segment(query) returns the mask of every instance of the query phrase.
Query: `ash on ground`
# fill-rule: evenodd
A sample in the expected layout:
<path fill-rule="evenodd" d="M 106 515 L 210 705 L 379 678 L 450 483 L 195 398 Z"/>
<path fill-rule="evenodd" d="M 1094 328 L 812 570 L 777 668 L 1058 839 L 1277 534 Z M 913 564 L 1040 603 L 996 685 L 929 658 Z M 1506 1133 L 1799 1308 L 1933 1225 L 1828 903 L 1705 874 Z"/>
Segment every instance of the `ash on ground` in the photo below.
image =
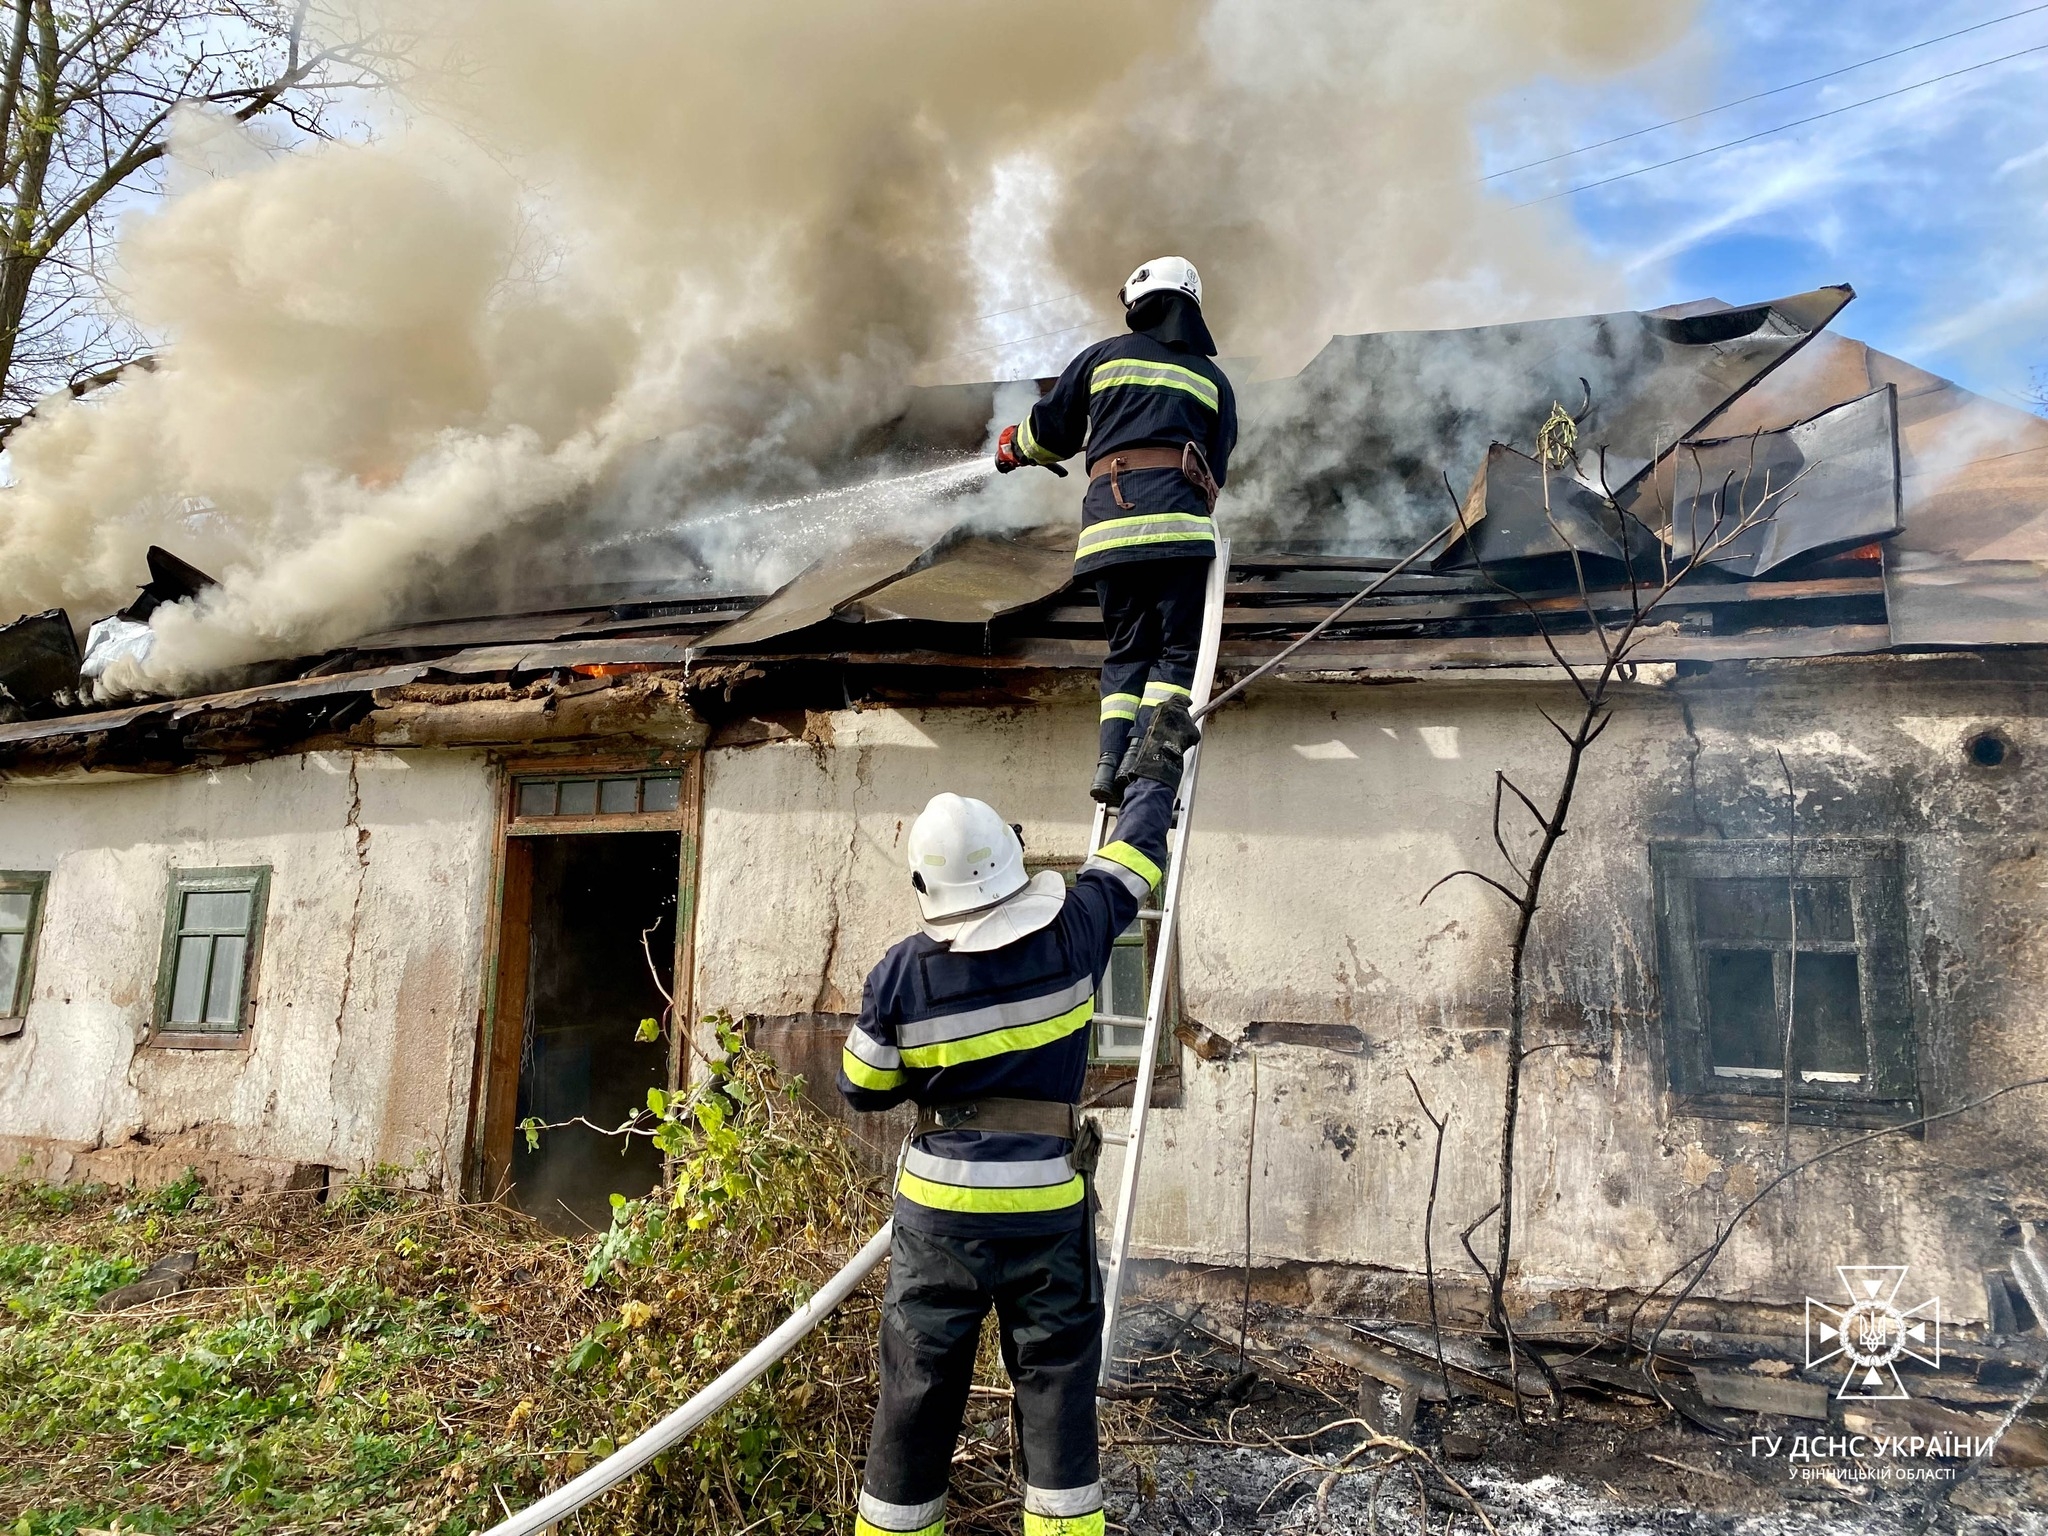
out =
<path fill-rule="evenodd" d="M 1275 1309 L 1253 1308 L 1242 1362 L 1234 1324 L 1189 1308 L 1147 1304 L 1133 1309 L 1103 1422 L 1108 1528 L 1135 1536 L 1218 1536 L 1222 1533 L 1499 1533 L 1503 1536 L 1624 1536 L 1628 1533 L 1761 1536 L 1822 1531 L 1850 1536 L 1916 1536 L 1921 1531 L 2048 1536 L 2048 1475 L 2029 1450 L 2040 1420 L 2022 1419 L 2017 1464 L 1967 1469 L 1962 1459 L 1864 1460 L 1789 1457 L 1796 1435 L 1829 1437 L 1830 1425 L 1754 1414 L 1711 1416 L 1724 1432 L 1709 1431 L 1616 1373 L 1603 1388 L 1573 1380 L 1558 1409 L 1522 1427 L 1512 1405 L 1454 1389 L 1448 1401 L 1417 1401 L 1313 1349 L 1292 1347 L 1304 1323 Z M 992 1495 L 1006 1471 L 1007 1415 L 990 1413 L 978 1453 L 971 1440 L 959 1471 L 978 1459 Z M 1007 1529 L 1016 1505 L 992 1496 L 980 1512 L 956 1508 L 956 1530 Z M 1749 1435 L 1779 1437 L 1777 1454 L 1765 1454 Z"/>

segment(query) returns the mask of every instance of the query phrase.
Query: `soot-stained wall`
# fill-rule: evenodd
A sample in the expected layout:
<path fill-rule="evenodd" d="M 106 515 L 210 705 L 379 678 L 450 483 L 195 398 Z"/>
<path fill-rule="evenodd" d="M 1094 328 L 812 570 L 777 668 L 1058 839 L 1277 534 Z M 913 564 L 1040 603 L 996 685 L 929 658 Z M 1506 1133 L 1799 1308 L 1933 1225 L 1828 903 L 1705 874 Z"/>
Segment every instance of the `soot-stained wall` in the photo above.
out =
<path fill-rule="evenodd" d="M 352 1171 L 383 1162 L 453 1184 L 465 1126 L 491 863 L 494 775 L 481 757 L 465 753 L 320 753 L 172 777 L 0 783 L 0 870 L 49 871 L 32 999 L 21 1035 L 0 1042 L 0 1156 L 45 1176 L 159 1182 L 190 1164 L 215 1180 L 264 1184 L 308 1162 Z M 246 1049 L 172 1050 L 144 1043 L 152 1018 L 170 870 L 262 865 L 272 870 Z"/>
<path fill-rule="evenodd" d="M 1227 1061 L 1181 1053 L 1182 1101 L 1156 1116 L 1137 1234 L 1145 1252 L 1203 1264 L 1241 1263 L 1249 1163 L 1254 1258 L 1371 1286 L 1419 1272 L 1432 1144 L 1406 1074 L 1450 1121 L 1438 1215 L 1438 1263 L 1494 1197 L 1509 911 L 1472 880 L 1422 894 L 1454 868 L 1498 869 L 1489 824 L 1497 768 L 1542 800 L 1562 769 L 1561 745 L 1537 710 L 1569 711 L 1569 687 L 1517 677 L 1271 687 L 1214 722 L 1188 875 L 1180 972 L 1187 1014 L 1239 1044 Z M 1923 1105 L 1936 1111 L 2041 1071 L 2048 1054 L 2048 881 L 2034 833 L 2048 804 L 2048 741 L 2039 689 L 1966 662 L 1882 661 L 1784 667 L 1630 686 L 1591 757 L 1537 925 L 1531 965 L 1533 1044 L 1519 1153 L 1520 1285 L 1552 1296 L 1645 1289 L 1699 1247 L 1781 1166 L 1775 1110 L 1746 1121 L 1693 1115 L 1668 1090 L 1649 846 L 1654 840 L 1782 838 L 1787 817 L 1781 750 L 1798 795 L 1799 836 L 1898 839 Z M 696 983 L 699 1003 L 759 1017 L 776 1046 L 822 1077 L 869 965 L 915 921 L 900 856 L 909 820 L 941 788 L 985 797 L 1023 825 L 1031 855 L 1070 859 L 1084 851 L 1092 710 L 1050 705 L 1016 712 L 871 710 L 820 717 L 807 739 L 708 755 Z M 1984 1316 L 1983 1270 L 2002 1264 L 2000 1225 L 2014 1213 L 2048 1215 L 2048 1097 L 2036 1091 L 1821 1164 L 1787 1186 L 1738 1229 L 1702 1294 L 1785 1306 L 1835 1289 L 1834 1264 L 1904 1264 L 1960 1318 Z M 1793 1126 L 1795 1161 L 1861 1132 L 1836 1126 Z M 1978 767 L 1968 745 L 1989 730 L 2010 747 L 1998 768 Z M 1248 1157 L 1254 1054 L 1258 1065 L 1257 1137 Z"/>

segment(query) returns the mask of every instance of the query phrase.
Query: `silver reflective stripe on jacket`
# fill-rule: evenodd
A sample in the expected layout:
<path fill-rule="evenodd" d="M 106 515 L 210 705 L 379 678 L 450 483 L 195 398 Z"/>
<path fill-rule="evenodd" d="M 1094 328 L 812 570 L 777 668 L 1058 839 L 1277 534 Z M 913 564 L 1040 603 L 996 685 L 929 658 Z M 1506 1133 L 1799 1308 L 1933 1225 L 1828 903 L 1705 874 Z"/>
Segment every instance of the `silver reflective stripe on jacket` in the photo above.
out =
<path fill-rule="evenodd" d="M 913 1146 L 906 1150 L 903 1167 L 911 1174 L 933 1182 L 972 1188 L 1032 1188 L 1062 1184 L 1074 1177 L 1074 1169 L 1067 1157 L 1018 1161 L 972 1161 L 938 1156 Z"/>
<path fill-rule="evenodd" d="M 899 1049 L 880 1042 L 856 1025 L 849 1029 L 845 1042 L 845 1048 L 863 1063 L 882 1071 L 892 1071 L 903 1067 Z"/>
<path fill-rule="evenodd" d="M 999 1003 L 956 1014 L 945 1015 L 900 1025 L 897 1032 L 901 1048 L 912 1049 L 965 1039 L 998 1030 L 1043 1022 L 1057 1017 L 1088 1001 L 1095 992 L 1094 977 L 1085 975 L 1059 991 L 1033 998 Z"/>

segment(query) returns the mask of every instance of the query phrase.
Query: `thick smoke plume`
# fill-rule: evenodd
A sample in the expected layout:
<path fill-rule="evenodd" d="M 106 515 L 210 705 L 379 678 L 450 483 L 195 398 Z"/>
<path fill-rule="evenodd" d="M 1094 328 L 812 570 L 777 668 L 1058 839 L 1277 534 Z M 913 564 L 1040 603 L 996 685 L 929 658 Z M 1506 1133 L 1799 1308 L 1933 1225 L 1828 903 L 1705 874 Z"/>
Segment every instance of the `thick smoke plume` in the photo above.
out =
<path fill-rule="evenodd" d="M 1532 73 L 1592 75 L 1637 61 L 1681 36 L 1693 6 L 1680 0 L 1475 0 L 1452 8 L 1366 0 L 1054 0 L 1024 9 L 969 0 L 717 4 L 685 0 L 365 0 L 408 36 L 406 69 L 372 137 L 268 156 L 203 118 L 187 121 L 172 195 L 129 225 L 120 262 L 122 302 L 164 345 L 162 366 L 85 402 L 54 401 L 10 442 L 15 485 L 0 495 L 0 614 L 62 603 L 86 618 L 125 602 L 155 541 L 225 578 L 205 599 L 159 610 L 147 683 L 182 686 L 250 660 L 321 649 L 402 617 L 424 592 L 506 569 L 508 548 L 606 538 L 815 491 L 924 377 L 972 375 L 989 293 L 1102 293 L 1149 255 L 1178 250 L 1202 265 L 1224 351 L 1291 368 L 1334 330 L 1473 323 L 1613 305 L 1620 282 L 1575 247 L 1556 208 L 1515 211 L 1481 193 L 1470 120 L 1477 106 Z M 786 577 L 821 551 L 755 543 L 727 589 Z M 1041 186 L 1042 226 L 987 235 L 1015 182 Z M 1056 500 L 1048 478 L 1017 476 L 982 493 L 988 502 Z"/>

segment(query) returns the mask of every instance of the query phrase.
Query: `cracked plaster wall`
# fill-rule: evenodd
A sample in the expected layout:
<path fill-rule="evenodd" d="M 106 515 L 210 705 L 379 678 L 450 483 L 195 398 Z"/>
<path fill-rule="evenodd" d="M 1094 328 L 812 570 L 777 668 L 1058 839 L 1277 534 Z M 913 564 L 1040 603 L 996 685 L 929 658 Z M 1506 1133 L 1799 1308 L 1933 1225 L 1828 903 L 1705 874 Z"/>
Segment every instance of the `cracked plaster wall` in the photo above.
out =
<path fill-rule="evenodd" d="M 2048 804 L 2048 698 L 2028 684 L 1960 682 L 1902 662 L 1790 670 L 1741 685 L 1633 689 L 1591 757 L 1532 948 L 1533 1041 L 1571 1041 L 1529 1061 L 1520 1160 L 1521 1282 L 1533 1292 L 1645 1288 L 1703 1244 L 1777 1166 L 1777 1124 L 1705 1119 L 1676 1111 L 1665 1090 L 1648 841 L 1668 837 L 1778 837 L 1786 824 L 1780 747 L 1800 789 L 1800 836 L 1879 835 L 1902 839 L 1924 1093 L 1934 1109 L 2048 1070 L 2048 880 L 2038 836 Z M 1255 1020 L 1350 1025 L 1365 1037 L 1357 1051 L 1262 1045 L 1252 1248 L 1260 1258 L 1418 1271 L 1431 1142 L 1404 1073 L 1450 1118 L 1437 1233 L 1438 1264 L 1453 1268 L 1457 1232 L 1494 1198 L 1506 905 L 1470 880 L 1420 896 L 1450 869 L 1491 863 L 1492 772 L 1504 767 L 1541 801 L 1561 767 L 1561 749 L 1536 708 L 1569 709 L 1565 688 L 1461 679 L 1381 687 L 1282 686 L 1222 715 L 1212 735 L 1184 909 L 1182 981 L 1189 1013 L 1233 1039 Z M 768 1015 L 851 1013 L 867 967 L 915 921 L 900 860 L 903 834 L 926 798 L 943 788 L 984 797 L 1024 825 L 1030 855 L 1076 858 L 1083 850 L 1092 710 L 1051 706 L 1022 712 L 877 710 L 833 715 L 829 739 L 709 754 L 695 992 L 702 1005 Z M 1834 1263 L 1903 1263 L 1958 1316 L 1983 1316 L 1982 1269 L 2001 1264 L 1999 1226 L 2012 1212 L 2048 1214 L 2048 1093 L 2036 1091 L 1804 1174 L 1740 1229 L 1701 1294 L 1785 1304 L 1832 1291 Z M 1184 1052 L 1184 1106 L 1156 1115 L 1138 1241 L 1154 1254 L 1223 1265 L 1242 1260 L 1249 1063 L 1205 1063 Z M 1995 773 L 1968 764 L 1965 743 L 1992 725 L 2018 749 Z M 1795 1159 L 1856 1133 L 1795 1126 Z"/>
<path fill-rule="evenodd" d="M 496 777 L 479 754 L 318 753 L 166 778 L 0 784 L 0 869 L 49 871 L 34 991 L 23 1034 L 0 1043 L 0 1146 L 48 1176 L 172 1178 L 188 1163 L 229 1182 L 274 1182 L 299 1162 L 355 1169 L 386 1162 L 453 1183 L 465 1124 L 489 882 Z M 143 1045 L 154 1001 L 170 869 L 268 865 L 273 869 L 247 1049 L 173 1050 Z"/>

